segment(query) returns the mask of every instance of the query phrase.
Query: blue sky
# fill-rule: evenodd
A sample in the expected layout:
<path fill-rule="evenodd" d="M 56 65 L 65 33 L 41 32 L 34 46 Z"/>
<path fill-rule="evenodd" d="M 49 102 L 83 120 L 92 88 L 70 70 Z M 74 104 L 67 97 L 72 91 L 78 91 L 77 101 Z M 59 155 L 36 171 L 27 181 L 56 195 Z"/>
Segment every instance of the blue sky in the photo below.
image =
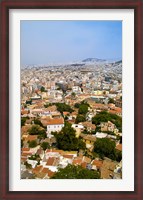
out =
<path fill-rule="evenodd" d="M 122 55 L 122 21 L 60 21 L 42 21 L 21 21 L 21 57 L 21 65 L 39 64 L 58 63 L 64 63 L 72 61 L 78 61 L 89 57 L 93 58 L 114 59 L 121 59 Z"/>

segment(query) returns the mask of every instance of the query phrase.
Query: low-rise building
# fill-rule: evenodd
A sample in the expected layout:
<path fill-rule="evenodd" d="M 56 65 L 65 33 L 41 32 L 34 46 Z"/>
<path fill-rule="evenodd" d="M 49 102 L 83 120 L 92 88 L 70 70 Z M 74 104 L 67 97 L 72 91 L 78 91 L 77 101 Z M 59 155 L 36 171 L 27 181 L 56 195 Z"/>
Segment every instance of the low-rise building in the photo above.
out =
<path fill-rule="evenodd" d="M 64 120 L 61 116 L 61 118 L 57 118 L 51 119 L 48 121 L 47 122 L 47 133 L 56 132 L 62 131 L 61 130 L 64 126 Z"/>

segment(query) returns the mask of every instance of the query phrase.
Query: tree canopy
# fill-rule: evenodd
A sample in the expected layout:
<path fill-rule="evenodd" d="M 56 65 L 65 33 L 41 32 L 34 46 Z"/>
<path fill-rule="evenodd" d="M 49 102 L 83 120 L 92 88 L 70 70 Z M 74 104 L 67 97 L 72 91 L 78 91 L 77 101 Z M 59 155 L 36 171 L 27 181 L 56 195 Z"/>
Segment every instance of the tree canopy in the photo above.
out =
<path fill-rule="evenodd" d="M 27 117 L 22 117 L 21 120 L 21 127 L 24 126 L 27 119 Z"/>
<path fill-rule="evenodd" d="M 118 131 L 122 131 L 122 118 L 115 114 L 112 114 L 105 111 L 102 111 L 102 112 L 98 114 L 92 118 L 92 123 L 96 125 L 100 125 L 101 122 L 106 122 L 110 121 L 116 125 L 116 127 L 120 130 Z"/>
<path fill-rule="evenodd" d="M 50 148 L 50 146 L 48 142 L 43 142 L 42 144 L 41 142 L 41 147 L 42 147 L 44 151 L 49 148 Z"/>
<path fill-rule="evenodd" d="M 115 148 L 116 146 L 115 142 L 108 138 L 97 138 L 97 139 L 94 144 L 94 150 L 101 158 L 105 157 L 109 157 L 110 159 L 120 161 L 122 159 L 122 155 L 120 151 L 119 153 Z"/>
<path fill-rule="evenodd" d="M 43 125 L 39 119 L 34 119 L 34 124 L 41 125 L 39 126 L 43 127 Z"/>
<path fill-rule="evenodd" d="M 50 178 L 55 179 L 100 179 L 100 176 L 99 171 L 98 173 L 95 169 L 94 171 L 84 168 L 80 167 L 82 166 L 77 166 L 71 165 L 69 164 L 68 166 L 64 168 L 65 169 L 60 168 L 57 173 L 53 175 L 54 176 Z"/>
<path fill-rule="evenodd" d="M 62 113 L 65 111 L 70 112 L 70 113 L 73 112 L 73 109 L 68 105 L 64 103 L 57 103 L 55 104 L 56 106 L 58 111 Z"/>
<path fill-rule="evenodd" d="M 31 135 L 38 135 L 39 140 L 40 139 L 48 137 L 47 136 L 45 129 L 44 129 L 39 125 L 36 124 L 32 125 L 32 126 L 29 130 L 28 128 L 28 133 Z"/>
<path fill-rule="evenodd" d="M 79 107 L 78 113 L 80 114 L 84 114 L 85 115 L 88 111 L 88 105 L 86 104 L 81 104 Z"/>
<path fill-rule="evenodd" d="M 80 104 L 79 103 L 75 103 L 74 106 L 75 108 L 79 108 Z"/>
<path fill-rule="evenodd" d="M 37 144 L 36 140 L 31 140 L 33 141 L 29 141 L 29 148 L 33 148 L 37 146 Z"/>
<path fill-rule="evenodd" d="M 71 126 L 72 125 L 66 122 L 64 127 L 62 129 L 58 134 L 55 134 L 55 135 L 57 142 L 57 146 L 59 149 L 66 150 L 75 150 L 84 149 L 86 148 L 85 143 L 81 140 L 83 139 L 76 138 L 75 131 Z"/>
<path fill-rule="evenodd" d="M 82 115 L 80 115 L 78 114 L 76 118 L 75 123 L 78 123 L 86 121 L 86 117 Z"/>
<path fill-rule="evenodd" d="M 115 104 L 115 103 L 114 99 L 110 98 L 109 99 L 108 103 L 112 103 Z"/>
<path fill-rule="evenodd" d="M 42 91 L 40 92 L 46 92 L 45 87 L 42 86 L 40 90 Z"/>

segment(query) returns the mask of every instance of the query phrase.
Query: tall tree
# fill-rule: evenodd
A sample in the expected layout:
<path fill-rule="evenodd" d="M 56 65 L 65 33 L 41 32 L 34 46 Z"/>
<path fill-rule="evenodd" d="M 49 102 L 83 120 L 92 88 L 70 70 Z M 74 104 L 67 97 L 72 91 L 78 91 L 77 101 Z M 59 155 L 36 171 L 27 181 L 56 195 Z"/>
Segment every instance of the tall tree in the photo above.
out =
<path fill-rule="evenodd" d="M 84 168 L 80 167 L 82 166 L 77 166 L 71 165 L 69 164 L 68 166 L 64 168 L 65 169 L 60 168 L 57 173 L 53 175 L 54 176 L 50 178 L 55 179 L 100 179 L 100 176 L 99 171 L 98 173 L 95 169 L 94 171 Z"/>
<path fill-rule="evenodd" d="M 81 114 L 86 114 L 88 111 L 88 105 L 86 104 L 81 104 L 79 107 L 78 113 Z"/>
<path fill-rule="evenodd" d="M 100 155 L 100 156 L 104 157 L 104 156 L 108 157 L 112 159 L 116 159 L 115 152 L 115 142 L 108 138 L 97 138 L 97 140 L 95 142 L 94 147 L 94 151 Z"/>
<path fill-rule="evenodd" d="M 76 118 L 75 123 L 83 122 L 86 121 L 86 117 L 82 115 L 80 115 L 78 114 Z"/>
<path fill-rule="evenodd" d="M 50 148 L 50 146 L 48 142 L 43 142 L 42 144 L 41 142 L 41 147 L 42 147 L 44 151 L 49 148 Z"/>
<path fill-rule="evenodd" d="M 72 125 L 66 122 L 64 127 L 62 129 L 58 134 L 55 134 L 55 135 L 57 142 L 57 146 L 59 149 L 68 150 L 78 150 L 82 148 L 83 149 L 87 148 L 85 147 L 85 143 L 81 140 L 82 139 L 76 138 L 75 131 L 71 126 Z"/>
<path fill-rule="evenodd" d="M 37 144 L 36 140 L 33 140 L 29 142 L 29 148 L 33 148 L 37 146 Z"/>

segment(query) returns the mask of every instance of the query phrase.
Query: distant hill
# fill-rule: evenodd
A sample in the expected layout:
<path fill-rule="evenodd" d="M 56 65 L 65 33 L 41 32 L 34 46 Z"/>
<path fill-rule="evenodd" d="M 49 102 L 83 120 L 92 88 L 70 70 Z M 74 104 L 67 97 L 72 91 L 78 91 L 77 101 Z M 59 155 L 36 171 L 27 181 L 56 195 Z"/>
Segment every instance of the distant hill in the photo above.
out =
<path fill-rule="evenodd" d="M 104 59 L 92 58 L 88 58 L 81 61 L 84 62 L 105 62 L 108 61 Z"/>
<path fill-rule="evenodd" d="M 120 61 L 116 61 L 115 64 L 119 64 L 122 63 L 122 60 L 118 60 Z"/>

